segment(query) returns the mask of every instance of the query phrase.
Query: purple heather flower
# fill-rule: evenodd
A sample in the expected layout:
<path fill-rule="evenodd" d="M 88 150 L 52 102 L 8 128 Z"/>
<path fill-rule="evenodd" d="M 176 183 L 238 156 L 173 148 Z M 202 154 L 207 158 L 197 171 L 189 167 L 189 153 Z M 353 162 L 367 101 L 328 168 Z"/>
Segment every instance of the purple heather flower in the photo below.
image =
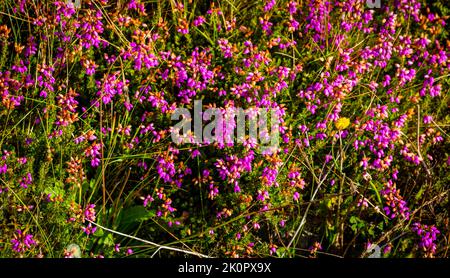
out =
<path fill-rule="evenodd" d="M 145 207 L 149 206 L 147 205 L 155 200 L 154 199 L 151 195 L 149 195 L 144 199 L 143 204 L 143 206 Z"/>
<path fill-rule="evenodd" d="M 46 65 L 44 63 L 39 71 L 39 74 L 37 78 L 37 85 L 43 89 L 40 92 L 40 97 L 45 98 L 48 96 L 48 92 L 54 92 L 54 88 L 53 86 L 56 81 L 54 77 L 53 76 L 54 68 Z"/>
<path fill-rule="evenodd" d="M 93 204 L 88 204 L 85 209 L 83 215 L 84 213 L 84 219 L 91 221 L 95 221 L 96 220 L 96 216 L 95 205 Z"/>
<path fill-rule="evenodd" d="M 262 30 L 264 30 L 266 35 L 269 36 L 273 33 L 272 32 L 271 28 L 273 25 L 274 24 L 269 21 L 262 18 L 261 19 L 260 17 L 259 22 L 261 26 Z"/>
<path fill-rule="evenodd" d="M 145 9 L 145 5 L 138 0 L 131 0 L 128 4 L 128 8 L 131 10 L 136 10 L 142 14 L 144 15 L 146 14 Z"/>
<path fill-rule="evenodd" d="M 359 199 L 357 205 L 359 207 L 368 207 L 368 200 L 365 198 L 363 197 Z"/>
<path fill-rule="evenodd" d="M 4 174 L 6 173 L 8 168 L 6 163 L 2 163 L 4 164 L 0 166 L 0 174 Z"/>
<path fill-rule="evenodd" d="M 201 156 L 201 154 L 199 150 L 198 149 L 194 149 L 196 150 L 193 150 L 191 155 L 193 159 L 194 158 L 198 156 Z"/>
<path fill-rule="evenodd" d="M 268 0 L 267 2 L 266 0 L 266 5 L 264 7 L 264 12 L 268 12 L 269 11 L 275 6 L 276 2 L 275 0 Z"/>
<path fill-rule="evenodd" d="M 28 66 L 24 65 L 24 61 L 22 60 L 20 60 L 19 65 L 14 65 L 10 68 L 13 70 L 19 73 L 25 73 L 27 71 L 27 67 Z"/>
<path fill-rule="evenodd" d="M 20 186 L 25 189 L 29 187 L 28 186 L 32 183 L 33 179 L 32 178 L 31 173 L 28 172 L 26 176 L 22 178 L 22 180 L 20 182 Z"/>
<path fill-rule="evenodd" d="M 34 36 L 29 36 L 27 40 L 27 44 L 24 50 L 24 56 L 27 58 L 37 53 L 37 44 Z M 24 0 L 23 2 L 25 2 Z"/>
<path fill-rule="evenodd" d="M 416 232 L 421 238 L 419 245 L 419 249 L 420 248 L 425 252 L 427 257 L 432 257 L 436 251 L 436 247 L 437 247 L 434 241 L 438 240 L 437 239 L 437 235 L 441 233 L 440 232 L 434 225 L 429 226 L 417 222 L 413 224 L 412 231 Z"/>
<path fill-rule="evenodd" d="M 271 245 L 269 249 L 269 254 L 272 255 L 276 253 L 277 249 L 275 245 Z"/>
<path fill-rule="evenodd" d="M 389 180 L 386 184 L 384 188 L 380 193 L 386 200 L 386 205 L 384 208 L 386 215 L 392 219 L 397 218 L 395 217 L 400 216 L 404 219 L 409 219 L 410 212 L 408 207 L 406 201 L 403 200 L 402 196 L 400 196 L 399 192 L 392 180 Z"/>
<path fill-rule="evenodd" d="M 11 241 L 12 245 L 12 250 L 18 253 L 21 253 L 27 251 L 33 247 L 31 246 L 37 246 L 37 242 L 33 239 L 33 235 L 24 233 L 23 232 L 22 230 L 18 229 L 14 235 L 14 237 Z"/>
<path fill-rule="evenodd" d="M 116 244 L 114 246 L 114 252 L 118 252 L 116 253 L 120 252 L 120 243 Z"/>
<path fill-rule="evenodd" d="M 76 36 L 80 41 L 82 46 L 86 49 L 88 49 L 94 46 L 99 49 L 101 42 L 105 43 L 100 36 L 104 30 L 102 20 L 102 14 L 101 10 L 89 9 L 87 11 L 87 15 L 82 22 L 75 24 L 75 27 L 79 28 L 80 32 Z"/>
<path fill-rule="evenodd" d="M 90 235 L 95 233 L 97 229 L 98 228 L 94 226 L 90 223 L 86 226 L 88 227 L 81 227 L 81 228 L 86 235 Z"/>
<path fill-rule="evenodd" d="M 387 254 L 391 252 L 392 248 L 392 246 L 393 245 L 389 244 L 383 249 L 383 254 Z"/>
<path fill-rule="evenodd" d="M 162 156 L 157 159 L 158 163 L 156 167 L 157 173 L 158 171 L 159 176 L 163 181 L 167 183 L 171 183 L 176 172 L 175 167 L 175 166 L 172 161 L 167 161 Z"/>
<path fill-rule="evenodd" d="M 194 19 L 193 24 L 193 25 L 197 27 L 197 26 L 201 26 L 205 21 L 206 23 L 206 19 L 202 16 L 198 16 L 198 17 Z"/>
<path fill-rule="evenodd" d="M 18 162 L 23 165 L 27 163 L 27 158 L 25 157 L 21 157 L 17 159 Z"/>
<path fill-rule="evenodd" d="M 297 11 L 297 4 L 298 6 L 297 2 L 292 1 L 288 3 L 288 10 L 290 14 L 295 14 Z"/>
<path fill-rule="evenodd" d="M 87 157 L 91 157 L 91 166 L 94 167 L 94 168 L 99 166 L 100 164 L 100 158 L 99 158 L 101 155 L 100 151 L 101 149 L 101 145 L 98 143 L 95 142 L 85 150 L 85 156 Z"/>
<path fill-rule="evenodd" d="M 229 43 L 227 39 L 219 39 L 218 42 L 218 44 L 221 50 L 223 55 L 224 55 L 224 58 L 232 58 L 233 54 L 232 47 L 231 49 L 231 44 Z"/>
<path fill-rule="evenodd" d="M 432 122 L 433 121 L 433 117 L 429 115 L 425 115 L 423 118 L 423 122 L 424 124 L 428 124 Z"/>

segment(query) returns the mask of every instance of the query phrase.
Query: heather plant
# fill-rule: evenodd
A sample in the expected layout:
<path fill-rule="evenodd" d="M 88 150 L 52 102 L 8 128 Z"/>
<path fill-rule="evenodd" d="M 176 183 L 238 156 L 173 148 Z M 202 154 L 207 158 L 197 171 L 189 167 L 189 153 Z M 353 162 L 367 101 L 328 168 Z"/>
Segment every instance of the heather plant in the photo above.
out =
<path fill-rule="evenodd" d="M 0 256 L 5 257 L 250 257 L 369 257 L 376 246 L 383 257 L 448 257 L 450 182 L 449 114 L 450 56 L 447 24 L 449 8 L 445 1 L 380 1 L 380 8 L 358 1 L 287 0 L 255 1 L 182 1 L 100 0 L 64 1 L 4 0 L 0 5 Z M 237 140 L 199 140 L 195 127 L 182 134 L 184 140 L 172 140 L 181 130 L 175 125 L 186 115 L 194 115 L 183 119 L 192 127 L 216 121 L 207 132 L 225 138 L 247 134 Z M 226 114 L 231 110 L 246 111 L 245 119 L 254 119 L 259 111 L 275 113 L 277 120 L 268 120 L 268 130 L 256 120 L 258 138 L 252 135 L 251 120 L 239 125 L 236 117 Z M 261 146 L 275 137 L 277 143 L 268 152 L 262 151 Z M 200 103 L 202 110 L 218 113 L 196 113 L 196 103 Z"/>

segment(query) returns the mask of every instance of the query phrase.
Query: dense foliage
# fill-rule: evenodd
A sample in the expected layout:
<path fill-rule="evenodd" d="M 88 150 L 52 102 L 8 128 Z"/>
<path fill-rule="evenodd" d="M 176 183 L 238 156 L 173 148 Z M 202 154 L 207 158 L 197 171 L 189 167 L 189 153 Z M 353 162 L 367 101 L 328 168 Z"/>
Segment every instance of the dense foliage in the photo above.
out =
<path fill-rule="evenodd" d="M 222 257 L 307 257 L 328 256 L 367 257 L 377 246 L 384 257 L 448 257 L 449 240 L 450 124 L 449 74 L 450 60 L 447 20 L 449 9 L 447 1 L 381 1 L 381 8 L 369 8 L 364 1 L 353 0 L 187 1 L 99 0 L 67 1 L 3 0 L 0 6 L 0 257 L 150 257 L 199 256 Z M 193 109 L 193 101 L 201 99 L 204 107 L 277 108 L 281 117 L 279 149 L 269 154 L 259 151 L 258 142 L 231 143 L 207 142 L 175 144 L 170 137 L 174 123 L 170 115 L 178 108 Z"/>

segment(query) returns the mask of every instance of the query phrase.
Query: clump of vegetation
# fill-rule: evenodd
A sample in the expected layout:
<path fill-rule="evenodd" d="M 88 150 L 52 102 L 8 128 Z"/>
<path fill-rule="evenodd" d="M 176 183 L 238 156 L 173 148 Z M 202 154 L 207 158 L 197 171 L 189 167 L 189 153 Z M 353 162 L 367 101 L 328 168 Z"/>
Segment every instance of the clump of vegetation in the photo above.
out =
<path fill-rule="evenodd" d="M 79 7 L 70 1 L 4 0 L 0 7 L 0 257 L 174 257 L 179 256 L 224 257 L 318 257 L 323 256 L 368 257 L 377 245 L 384 257 L 448 257 L 450 166 L 449 126 L 450 44 L 446 27 L 449 9 L 443 1 L 381 1 L 381 8 L 369 8 L 364 1 L 277 0 L 263 1 L 196 1 L 84 0 Z M 197 133 L 181 144 L 172 140 L 175 123 L 170 117 L 179 109 L 194 110 L 194 101 L 202 100 L 202 108 L 275 110 L 281 121 L 274 127 L 280 142 L 272 152 L 261 152 L 262 142 L 246 137 L 242 142 L 195 140 Z"/>

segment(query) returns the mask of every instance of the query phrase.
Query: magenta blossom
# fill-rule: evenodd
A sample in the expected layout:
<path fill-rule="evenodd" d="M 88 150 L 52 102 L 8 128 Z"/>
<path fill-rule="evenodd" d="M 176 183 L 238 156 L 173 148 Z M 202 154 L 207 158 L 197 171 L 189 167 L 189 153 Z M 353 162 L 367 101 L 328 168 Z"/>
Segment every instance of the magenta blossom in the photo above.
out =
<path fill-rule="evenodd" d="M 22 230 L 18 229 L 15 234 L 13 239 L 11 240 L 12 246 L 12 250 L 18 253 L 22 253 L 27 251 L 33 247 L 31 246 L 37 246 L 37 242 L 33 239 L 33 235 L 24 233 Z"/>

